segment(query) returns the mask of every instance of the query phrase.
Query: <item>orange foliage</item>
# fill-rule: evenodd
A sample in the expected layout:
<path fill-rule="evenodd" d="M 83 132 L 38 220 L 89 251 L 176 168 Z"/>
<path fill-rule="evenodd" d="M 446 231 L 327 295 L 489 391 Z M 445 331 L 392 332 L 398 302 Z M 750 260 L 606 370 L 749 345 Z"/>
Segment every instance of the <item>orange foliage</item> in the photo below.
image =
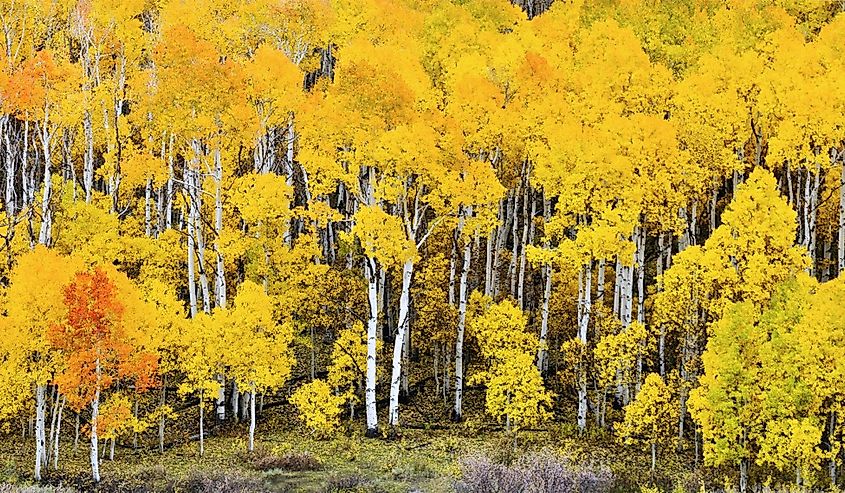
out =
<path fill-rule="evenodd" d="M 97 391 L 107 389 L 119 380 L 132 380 L 137 391 L 144 391 L 155 383 L 157 360 L 155 356 L 132 346 L 123 325 L 124 306 L 117 298 L 115 285 L 103 269 L 97 268 L 92 272 L 79 272 L 64 290 L 64 302 L 68 310 L 65 322 L 53 326 L 48 333 L 51 344 L 62 351 L 65 365 L 63 371 L 56 378 L 56 382 L 67 397 L 69 406 L 79 410 L 92 401 Z"/>

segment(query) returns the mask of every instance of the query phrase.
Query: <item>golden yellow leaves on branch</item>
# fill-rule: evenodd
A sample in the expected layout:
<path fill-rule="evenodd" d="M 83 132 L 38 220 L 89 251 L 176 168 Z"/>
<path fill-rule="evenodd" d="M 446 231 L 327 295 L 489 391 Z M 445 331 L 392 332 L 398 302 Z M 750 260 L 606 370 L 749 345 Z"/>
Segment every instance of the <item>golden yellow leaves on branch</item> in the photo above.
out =
<path fill-rule="evenodd" d="M 318 379 L 301 386 L 291 395 L 290 401 L 297 409 L 304 426 L 315 436 L 322 438 L 332 435 L 338 428 L 340 424 L 339 419 L 344 398 L 333 393 L 331 388 L 325 381 Z"/>
<path fill-rule="evenodd" d="M 652 458 L 651 469 L 655 470 L 658 445 L 665 446 L 671 444 L 675 438 L 674 427 L 678 419 L 679 408 L 673 394 L 672 388 L 657 374 L 651 372 L 646 378 L 639 392 L 634 400 L 625 407 L 625 417 L 618 432 L 627 444 L 640 442 L 647 444 L 651 447 Z"/>
<path fill-rule="evenodd" d="M 486 384 L 486 410 L 492 417 L 504 422 L 508 431 L 537 425 L 550 418 L 553 394 L 544 387 L 542 378 L 534 362 L 538 341 L 525 330 L 526 320 L 521 310 L 508 300 L 496 303 L 474 291 L 470 303 L 467 326 L 469 335 L 475 338 L 483 357 L 489 361 L 489 369 L 471 373 L 470 381 Z"/>

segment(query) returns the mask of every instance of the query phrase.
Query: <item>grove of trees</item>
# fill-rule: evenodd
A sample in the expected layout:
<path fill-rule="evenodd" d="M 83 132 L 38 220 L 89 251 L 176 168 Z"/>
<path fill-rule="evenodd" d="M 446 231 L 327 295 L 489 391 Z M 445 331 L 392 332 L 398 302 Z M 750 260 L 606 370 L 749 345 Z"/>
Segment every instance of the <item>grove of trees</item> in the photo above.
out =
<path fill-rule="evenodd" d="M 777 472 L 803 485 L 840 484 L 845 440 L 845 108 L 845 4 L 840 0 L 572 0 L 508 2 L 504 0 L 0 0 L 0 293 L 0 421 L 34 442 L 34 478 L 59 465 L 62 435 L 90 440 L 93 479 L 98 482 L 101 450 L 142 435 L 164 449 L 168 423 L 179 409 L 195 412 L 200 456 L 208 424 L 248 420 L 250 451 L 265 401 L 290 401 L 302 414 L 303 430 L 323 436 L 347 419 L 371 438 L 400 431 L 407 400 L 432 402 L 442 422 L 465 420 L 469 392 L 476 388 L 488 418 L 511 433 L 556 422 L 609 430 L 630 445 L 649 451 L 654 467 L 669 447 L 691 450 L 708 465 L 734 469 L 744 492 L 754 467 Z"/>

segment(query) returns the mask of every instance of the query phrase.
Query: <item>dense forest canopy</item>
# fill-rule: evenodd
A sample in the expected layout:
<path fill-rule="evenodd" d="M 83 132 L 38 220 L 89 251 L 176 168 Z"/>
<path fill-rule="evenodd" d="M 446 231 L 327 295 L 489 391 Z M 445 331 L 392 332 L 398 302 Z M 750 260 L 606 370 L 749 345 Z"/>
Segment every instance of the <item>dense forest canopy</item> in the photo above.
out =
<path fill-rule="evenodd" d="M 650 447 L 654 462 L 667 446 L 701 450 L 707 465 L 735 468 L 744 491 L 750 468 L 766 468 L 808 485 L 838 482 L 845 440 L 845 304 L 845 58 L 845 3 L 837 0 L 530 0 L 514 5 L 502 0 L 0 0 L 0 212 L 2 307 L 0 322 L 0 420 L 33 424 L 35 478 L 58 463 L 62 413 L 88 424 L 94 481 L 99 480 L 98 446 L 141 432 L 164 443 L 167 421 L 184 402 L 195 402 L 202 455 L 205 420 L 249 419 L 249 448 L 264 398 L 292 402 L 310 433 L 328 434 L 347 418 L 373 437 L 398 431 L 406 399 L 430 402 L 435 414 L 413 418 L 429 422 L 465 420 L 464 393 L 481 388 L 487 418 L 514 432 L 556 421 L 609 430 L 631 445 Z"/>

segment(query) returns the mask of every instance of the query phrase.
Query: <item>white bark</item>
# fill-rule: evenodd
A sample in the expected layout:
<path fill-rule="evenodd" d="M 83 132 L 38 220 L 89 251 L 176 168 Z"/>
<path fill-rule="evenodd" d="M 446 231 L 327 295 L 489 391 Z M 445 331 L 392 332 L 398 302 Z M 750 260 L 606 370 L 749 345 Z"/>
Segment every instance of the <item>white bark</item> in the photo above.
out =
<path fill-rule="evenodd" d="M 391 427 L 397 427 L 399 424 L 399 394 L 402 371 L 402 353 L 408 331 L 409 323 L 410 284 L 414 266 L 413 259 L 409 259 L 403 264 L 402 275 L 402 285 L 399 306 L 399 314 L 396 341 L 395 339 L 394 346 L 390 392 L 388 421 Z"/>
<path fill-rule="evenodd" d="M 837 275 L 841 275 L 845 270 L 845 150 L 839 154 L 842 162 L 840 169 L 839 208 L 838 242 L 837 261 Z"/>
<path fill-rule="evenodd" d="M 544 264 L 542 268 L 542 272 L 544 283 L 543 297 L 541 311 L 541 327 L 539 339 L 539 346 L 537 354 L 536 363 L 538 370 L 543 374 L 548 370 L 548 353 L 547 344 L 548 328 L 549 306 L 551 294 L 552 280 L 553 273 L 551 264 Z M 543 218 L 546 223 L 550 219 L 551 207 L 550 201 L 543 196 Z M 550 245 L 549 239 L 547 235 L 544 241 L 544 248 L 548 249 Z"/>
<path fill-rule="evenodd" d="M 162 453 L 164 452 L 165 424 L 165 417 L 164 413 L 162 413 L 159 420 L 158 432 L 159 446 L 159 452 Z M 159 405 L 161 409 L 166 403 L 166 394 L 167 380 L 166 375 L 163 379 L 161 397 Z"/>
<path fill-rule="evenodd" d="M 541 314 L 541 327 L 539 339 L 539 345 L 536 362 L 538 370 L 543 374 L 548 370 L 548 350 L 547 345 L 548 329 L 549 307 L 551 295 L 552 281 L 552 270 L 551 265 L 547 264 L 543 266 L 544 287 Z"/>
<path fill-rule="evenodd" d="M 50 242 L 51 237 L 52 215 L 52 210 L 50 203 L 52 192 L 51 157 L 50 146 L 51 148 L 51 137 L 49 129 L 48 110 L 45 105 L 45 117 L 40 129 L 40 135 L 44 164 L 43 191 L 41 209 L 41 223 L 39 235 L 39 244 L 47 246 Z"/>
<path fill-rule="evenodd" d="M 251 453 L 254 449 L 254 439 L 256 419 L 255 400 L 257 399 L 250 399 L 250 419 L 249 432 L 248 449 Z M 255 386 L 253 383 L 251 393 L 255 396 Z"/>
<path fill-rule="evenodd" d="M 85 199 L 86 203 L 90 203 L 92 199 L 94 175 L 94 143 L 92 117 L 90 111 L 86 110 L 83 117 L 83 130 L 85 138 L 85 151 L 83 155 L 83 185 L 85 193 Z"/>
<path fill-rule="evenodd" d="M 90 458 L 92 469 L 92 478 L 94 482 L 100 482 L 100 477 L 98 451 L 98 428 L 99 410 L 100 388 L 100 374 L 101 370 L 99 358 L 96 361 L 96 368 L 97 380 L 94 398 L 91 405 L 92 412 L 91 421 L 91 441 Z"/>
<path fill-rule="evenodd" d="M 498 295 L 498 274 L 499 256 L 505 242 L 507 229 L 507 211 L 508 209 L 506 201 L 502 199 L 499 204 L 498 223 L 496 230 L 496 239 L 494 245 L 492 268 L 490 284 L 491 294 L 494 297 Z"/>
<path fill-rule="evenodd" d="M 200 391 L 199 414 L 199 455 L 201 458 L 204 454 L 204 391 L 202 390 Z"/>
<path fill-rule="evenodd" d="M 194 218 L 195 208 L 193 204 L 192 193 L 188 187 L 192 181 L 191 174 L 194 172 L 186 168 L 185 172 L 187 176 L 185 177 L 186 189 L 188 196 L 188 203 L 187 240 L 187 258 L 188 280 L 189 302 L 190 313 L 192 318 L 196 317 L 198 309 L 197 304 L 196 279 L 195 238 Z"/>
<path fill-rule="evenodd" d="M 172 226 L 173 189 L 174 171 L 174 160 L 173 149 L 174 137 L 171 133 L 169 140 L 168 153 L 168 178 L 166 186 L 166 195 L 165 228 L 169 230 Z"/>
<path fill-rule="evenodd" d="M 519 267 L 519 271 L 517 285 L 517 303 L 521 310 L 525 310 L 524 295 L 524 283 L 527 259 L 526 252 L 526 247 L 531 241 L 534 226 L 533 222 L 533 218 L 536 213 L 536 200 L 534 200 L 530 191 L 530 187 L 526 187 L 525 201 L 523 214 L 524 218 L 522 235 L 520 248 Z M 528 206 L 529 199 L 531 203 L 530 212 Z"/>
<path fill-rule="evenodd" d="M 3 135 L 5 151 L 4 156 L 4 162 L 6 178 L 5 189 L 6 212 L 9 219 L 13 219 L 16 213 L 15 180 L 15 157 L 12 145 L 11 138 L 12 126 L 8 115 L 0 116 L 0 127 Z M 10 228 L 10 236 L 15 228 Z"/>
<path fill-rule="evenodd" d="M 484 296 L 492 296 L 492 282 L 493 260 L 494 240 L 493 233 L 492 231 L 488 233 L 486 240 L 485 274 Z"/>
<path fill-rule="evenodd" d="M 365 398 L 366 406 L 367 435 L 374 438 L 378 433 L 378 421 L 376 403 L 376 364 L 378 321 L 378 308 L 377 271 L 374 258 L 366 258 L 365 263 L 368 285 L 368 299 L 370 311 L 367 328 L 367 353 Z"/>
<path fill-rule="evenodd" d="M 31 190 L 31 185 L 27 170 L 27 166 L 29 157 L 29 121 L 27 118 L 24 123 L 23 149 L 21 163 L 22 199 L 23 197 L 21 210 L 32 204 Z"/>
<path fill-rule="evenodd" d="M 41 481 L 42 477 L 41 474 L 46 462 L 46 446 L 45 441 L 46 439 L 45 432 L 46 385 L 42 384 L 36 384 L 36 401 L 35 436 L 36 447 L 35 456 L 35 465 L 34 476 L 36 481 Z"/>
<path fill-rule="evenodd" d="M 61 402 L 59 407 L 57 420 L 56 425 L 56 431 L 54 436 L 53 449 L 53 453 L 52 457 L 53 461 L 53 466 L 54 470 L 58 469 L 59 454 L 60 446 L 60 438 L 61 426 L 65 401 L 65 399 L 62 395 Z"/>
<path fill-rule="evenodd" d="M 462 268 L 459 287 L 458 316 L 458 322 L 456 343 L 455 350 L 455 393 L 454 416 L 456 420 L 461 420 L 462 414 L 463 374 L 464 374 L 463 363 L 463 348 L 467 307 L 468 289 L 468 275 L 470 267 L 472 254 L 472 243 L 468 238 L 464 247 Z"/>
<path fill-rule="evenodd" d="M 591 262 L 582 266 L 582 271 L 583 285 L 580 305 L 578 325 L 579 325 L 579 339 L 583 346 L 587 346 L 588 329 L 591 311 L 591 299 L 592 269 Z M 577 424 L 580 431 L 585 431 L 586 427 L 588 409 L 587 402 L 587 371 L 586 366 L 582 363 L 579 368 L 578 405 Z"/>
<path fill-rule="evenodd" d="M 145 189 L 145 236 L 149 238 L 152 234 L 151 211 L 152 180 L 148 178 L 146 182 Z"/>

